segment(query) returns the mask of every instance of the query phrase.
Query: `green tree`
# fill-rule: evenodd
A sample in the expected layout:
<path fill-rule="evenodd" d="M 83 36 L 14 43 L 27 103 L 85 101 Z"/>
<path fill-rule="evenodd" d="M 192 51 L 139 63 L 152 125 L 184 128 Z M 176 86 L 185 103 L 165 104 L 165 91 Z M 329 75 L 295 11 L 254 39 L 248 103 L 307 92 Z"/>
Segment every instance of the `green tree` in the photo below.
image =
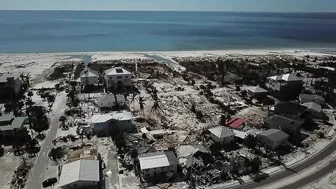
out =
<path fill-rule="evenodd" d="M 65 123 L 67 119 L 64 115 L 60 117 L 59 120 L 61 123 L 61 127 L 64 128 L 65 128 Z"/>

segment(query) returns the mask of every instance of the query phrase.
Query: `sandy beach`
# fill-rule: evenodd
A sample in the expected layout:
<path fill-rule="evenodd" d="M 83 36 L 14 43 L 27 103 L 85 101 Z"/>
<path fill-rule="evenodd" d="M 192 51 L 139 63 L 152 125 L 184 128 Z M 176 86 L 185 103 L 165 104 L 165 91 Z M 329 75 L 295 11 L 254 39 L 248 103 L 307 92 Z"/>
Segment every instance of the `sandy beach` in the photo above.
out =
<path fill-rule="evenodd" d="M 307 55 L 318 56 L 330 55 L 335 52 L 327 49 L 325 54 L 323 50 L 319 50 L 291 49 L 256 49 L 254 50 L 224 50 L 202 51 L 165 51 L 143 52 L 78 52 L 56 53 L 12 53 L 0 54 L 0 73 L 31 73 L 33 79 L 34 78 L 41 74 L 58 62 L 71 61 L 81 61 L 81 56 L 91 57 L 91 61 L 117 60 L 130 59 L 152 59 L 153 56 L 165 59 L 178 58 L 197 57 L 201 58 L 204 57 L 235 56 L 269 56 L 286 55 L 298 57 L 302 57 Z"/>

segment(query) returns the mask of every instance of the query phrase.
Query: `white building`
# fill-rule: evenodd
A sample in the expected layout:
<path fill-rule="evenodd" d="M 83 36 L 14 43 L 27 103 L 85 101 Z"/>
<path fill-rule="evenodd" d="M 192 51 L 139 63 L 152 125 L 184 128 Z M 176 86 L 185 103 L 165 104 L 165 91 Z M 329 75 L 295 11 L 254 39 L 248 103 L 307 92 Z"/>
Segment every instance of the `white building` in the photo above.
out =
<path fill-rule="evenodd" d="M 98 85 L 99 81 L 99 76 L 98 72 L 90 69 L 86 69 L 82 71 L 80 75 L 80 79 L 81 85 L 85 86 L 88 85 Z"/>
<path fill-rule="evenodd" d="M 257 135 L 257 139 L 267 147 L 272 148 L 270 149 L 274 149 L 276 148 L 282 144 L 286 143 L 289 136 L 287 134 L 280 130 L 276 129 L 269 129 L 269 130 L 262 132 L 258 134 Z"/>
<path fill-rule="evenodd" d="M 172 151 L 167 151 L 165 152 L 158 152 L 148 153 L 141 156 L 139 156 L 140 169 L 142 174 L 143 174 L 143 177 L 147 178 L 154 177 L 158 177 L 162 176 L 164 177 L 171 173 L 175 174 L 177 171 L 177 167 L 178 161 L 175 155 Z"/>
<path fill-rule="evenodd" d="M 119 127 L 120 130 L 131 130 L 133 127 L 133 121 L 132 123 L 133 118 L 132 114 L 130 112 L 126 111 L 120 111 L 122 112 L 118 112 L 112 113 L 111 118 L 112 121 L 111 122 L 113 126 L 115 126 Z"/>
<path fill-rule="evenodd" d="M 219 127 L 210 128 L 209 131 L 211 133 L 211 137 L 214 141 L 219 143 L 224 144 L 232 143 L 234 139 L 235 135 L 235 133 L 229 129 L 225 127 L 221 126 L 217 126 Z"/>
<path fill-rule="evenodd" d="M 90 187 L 97 187 L 100 181 L 100 174 L 99 161 L 95 160 L 79 160 L 63 165 L 59 183 L 59 185 L 58 186 L 63 189 L 80 189 Z"/>
<path fill-rule="evenodd" d="M 96 98 L 95 100 L 95 104 L 99 107 L 102 108 L 112 108 L 116 106 L 117 104 L 120 107 L 124 107 L 125 105 L 125 97 L 124 95 L 116 94 L 118 95 L 109 94 L 105 94 L 101 96 Z"/>
<path fill-rule="evenodd" d="M 131 82 L 132 74 L 128 71 L 123 68 L 119 67 L 115 67 L 105 71 L 105 76 L 104 76 L 106 84 L 106 87 L 109 89 L 116 89 L 120 88 L 127 87 L 131 86 Z"/>
<path fill-rule="evenodd" d="M 97 106 L 101 108 L 111 108 L 115 106 L 116 104 L 115 100 L 115 96 L 112 94 L 106 94 L 101 96 L 100 96 L 95 99 L 95 101 L 94 101 Z"/>
<path fill-rule="evenodd" d="M 98 115 L 93 115 L 91 119 L 92 119 L 91 126 L 91 127 L 97 135 L 98 134 L 103 133 L 107 133 L 111 125 L 112 117 L 110 114 L 104 114 L 100 115 L 100 114 Z"/>

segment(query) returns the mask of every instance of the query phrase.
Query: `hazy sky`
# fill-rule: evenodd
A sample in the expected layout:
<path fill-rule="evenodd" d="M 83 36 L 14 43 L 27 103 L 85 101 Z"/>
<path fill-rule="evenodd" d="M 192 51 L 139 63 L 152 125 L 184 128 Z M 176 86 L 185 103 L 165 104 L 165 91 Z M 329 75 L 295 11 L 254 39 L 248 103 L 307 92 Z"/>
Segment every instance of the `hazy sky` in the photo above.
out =
<path fill-rule="evenodd" d="M 53 10 L 175 10 L 206 11 L 252 11 L 285 12 L 336 12 L 336 0 L 0 0 L 0 9 L 21 10 L 46 10 L 44 9 Z"/>

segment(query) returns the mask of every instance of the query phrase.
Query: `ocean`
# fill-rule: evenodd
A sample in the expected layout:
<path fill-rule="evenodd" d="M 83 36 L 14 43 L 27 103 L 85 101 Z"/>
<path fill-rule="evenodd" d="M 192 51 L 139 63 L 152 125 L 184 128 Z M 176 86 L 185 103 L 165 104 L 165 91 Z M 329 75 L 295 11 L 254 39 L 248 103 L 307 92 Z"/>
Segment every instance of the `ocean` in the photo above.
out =
<path fill-rule="evenodd" d="M 213 50 L 236 49 L 294 48 L 336 48 L 336 13 L 269 13 L 225 12 L 164 12 L 132 11 L 0 11 L 0 53 L 35 52 L 80 52 L 103 51 L 168 51 L 191 50 Z"/>

